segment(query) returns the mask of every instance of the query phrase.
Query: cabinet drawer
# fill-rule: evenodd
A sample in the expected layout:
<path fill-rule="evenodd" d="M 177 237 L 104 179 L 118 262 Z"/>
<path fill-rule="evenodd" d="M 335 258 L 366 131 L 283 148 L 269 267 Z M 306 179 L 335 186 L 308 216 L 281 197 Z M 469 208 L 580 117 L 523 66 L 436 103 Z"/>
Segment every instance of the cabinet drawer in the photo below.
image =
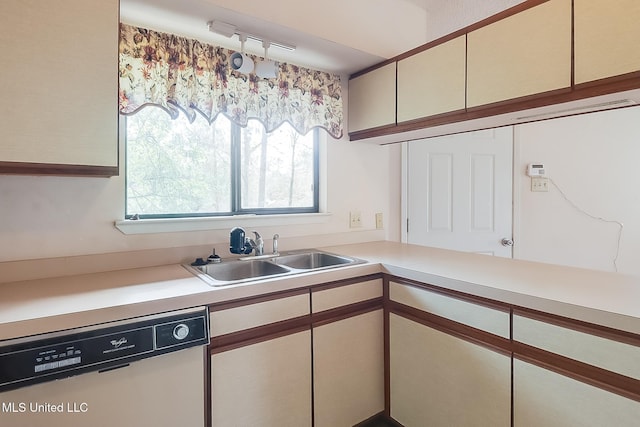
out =
<path fill-rule="evenodd" d="M 382 279 L 375 279 L 369 281 L 328 289 L 312 292 L 312 312 L 316 313 L 322 311 L 331 309 L 351 304 L 376 298 L 382 297 L 383 293 L 382 288 Z"/>
<path fill-rule="evenodd" d="M 476 304 L 452 297 L 447 296 L 431 291 L 413 286 L 390 282 L 390 300 L 451 320 L 506 338 L 510 338 L 510 312 L 502 311 Z"/>
<path fill-rule="evenodd" d="M 579 331 L 518 315 L 513 315 L 513 340 L 579 361 L 640 380 L 640 347 Z"/>
<path fill-rule="evenodd" d="M 308 293 L 302 294 L 225 309 L 219 310 L 213 310 L 210 314 L 210 328 L 212 337 L 218 336 L 247 329 L 281 321 L 302 316 L 309 315 L 310 311 L 309 297 Z"/>

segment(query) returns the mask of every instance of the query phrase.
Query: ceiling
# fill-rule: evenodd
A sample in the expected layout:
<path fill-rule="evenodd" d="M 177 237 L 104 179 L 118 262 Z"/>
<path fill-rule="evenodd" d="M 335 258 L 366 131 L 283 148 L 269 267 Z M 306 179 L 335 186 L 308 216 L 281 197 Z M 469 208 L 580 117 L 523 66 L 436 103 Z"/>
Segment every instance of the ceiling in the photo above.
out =
<path fill-rule="evenodd" d="M 122 22 L 155 30 L 177 34 L 235 50 L 241 49 L 237 35 L 230 38 L 208 31 L 207 22 L 215 20 L 234 25 L 238 30 L 264 39 L 296 46 L 292 53 L 272 46 L 268 52 L 271 59 L 347 75 L 402 53 L 522 2 L 522 0 L 325 0 L 321 2 L 306 0 L 271 0 L 258 3 L 252 0 L 120 0 L 120 14 Z M 264 56 L 264 50 L 259 42 L 249 40 L 244 47 L 248 53 Z"/>

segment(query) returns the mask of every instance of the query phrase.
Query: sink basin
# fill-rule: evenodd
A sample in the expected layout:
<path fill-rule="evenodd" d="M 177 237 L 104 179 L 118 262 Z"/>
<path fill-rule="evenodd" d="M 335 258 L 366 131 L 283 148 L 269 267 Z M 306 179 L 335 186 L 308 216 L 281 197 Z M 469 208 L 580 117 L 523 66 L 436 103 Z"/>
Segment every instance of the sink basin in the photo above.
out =
<path fill-rule="evenodd" d="M 249 257 L 233 260 L 224 260 L 220 263 L 197 266 L 185 265 L 185 267 L 212 286 L 224 286 L 256 280 L 297 274 L 361 263 L 366 261 L 310 249 L 278 255 L 263 255 L 258 259 Z"/>
<path fill-rule="evenodd" d="M 274 260 L 277 264 L 284 265 L 291 268 L 298 269 L 307 270 L 323 268 L 341 265 L 355 263 L 353 259 L 323 252 L 306 252 L 308 253 L 303 253 L 280 256 Z"/>
<path fill-rule="evenodd" d="M 253 260 L 249 261 L 239 261 L 216 264 L 210 264 L 199 267 L 200 270 L 215 280 L 223 282 L 238 281 L 282 274 L 291 272 L 290 270 L 274 263 L 263 260 Z"/>

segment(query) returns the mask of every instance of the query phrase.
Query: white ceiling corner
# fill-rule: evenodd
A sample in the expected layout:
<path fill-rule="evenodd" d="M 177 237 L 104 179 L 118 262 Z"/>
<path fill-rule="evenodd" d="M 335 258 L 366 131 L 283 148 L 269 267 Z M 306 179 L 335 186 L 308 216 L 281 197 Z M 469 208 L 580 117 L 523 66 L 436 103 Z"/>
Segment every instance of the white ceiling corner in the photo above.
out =
<path fill-rule="evenodd" d="M 347 75 L 402 53 L 510 7 L 524 0 L 326 0 L 322 2 L 303 0 L 269 0 L 258 3 L 251 0 L 121 0 L 121 22 L 194 38 L 231 49 L 241 49 L 237 36 L 229 38 L 209 32 L 206 23 L 212 20 L 227 22 L 246 32 L 269 39 L 295 45 L 297 50 L 290 52 L 271 47 L 268 52 L 271 59 Z M 249 41 L 246 45 L 247 52 L 262 56 L 265 52 L 259 43 Z"/>

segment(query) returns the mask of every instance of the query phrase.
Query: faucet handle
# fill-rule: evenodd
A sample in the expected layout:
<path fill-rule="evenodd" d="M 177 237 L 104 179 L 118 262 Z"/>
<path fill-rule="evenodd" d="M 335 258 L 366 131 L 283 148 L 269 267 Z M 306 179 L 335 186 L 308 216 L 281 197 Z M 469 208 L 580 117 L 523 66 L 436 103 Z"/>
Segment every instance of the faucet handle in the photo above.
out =
<path fill-rule="evenodd" d="M 274 255 L 278 255 L 278 244 L 279 234 L 274 234 L 273 239 L 273 253 Z"/>

